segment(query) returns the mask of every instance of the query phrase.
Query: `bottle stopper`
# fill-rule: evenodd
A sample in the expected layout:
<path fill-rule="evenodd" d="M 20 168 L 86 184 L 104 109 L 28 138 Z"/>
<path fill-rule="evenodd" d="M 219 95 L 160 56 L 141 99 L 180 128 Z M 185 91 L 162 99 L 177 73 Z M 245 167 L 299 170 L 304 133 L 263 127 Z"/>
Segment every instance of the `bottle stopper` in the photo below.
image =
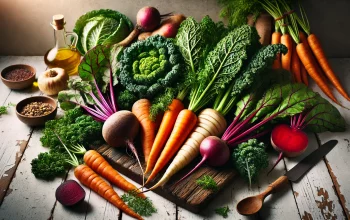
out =
<path fill-rule="evenodd" d="M 63 29 L 65 24 L 64 15 L 60 14 L 55 15 L 53 16 L 53 20 L 51 24 L 52 27 L 56 30 L 61 30 Z"/>

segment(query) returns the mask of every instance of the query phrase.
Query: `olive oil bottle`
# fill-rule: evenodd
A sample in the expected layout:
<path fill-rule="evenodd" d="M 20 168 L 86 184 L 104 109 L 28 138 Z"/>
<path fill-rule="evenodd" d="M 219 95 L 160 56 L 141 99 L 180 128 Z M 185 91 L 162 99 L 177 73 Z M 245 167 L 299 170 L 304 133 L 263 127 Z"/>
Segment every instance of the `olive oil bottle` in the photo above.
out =
<path fill-rule="evenodd" d="M 77 34 L 73 32 L 66 32 L 64 25 L 65 25 L 64 15 L 54 15 L 51 25 L 54 29 L 55 47 L 47 51 L 44 57 L 44 61 L 49 68 L 59 67 L 64 69 L 70 75 L 77 74 L 80 61 L 81 57 L 79 52 L 76 49 L 76 45 L 78 38 Z M 70 42 L 70 38 L 68 41 L 68 36 L 71 36 L 73 40 L 70 44 L 67 42 Z"/>

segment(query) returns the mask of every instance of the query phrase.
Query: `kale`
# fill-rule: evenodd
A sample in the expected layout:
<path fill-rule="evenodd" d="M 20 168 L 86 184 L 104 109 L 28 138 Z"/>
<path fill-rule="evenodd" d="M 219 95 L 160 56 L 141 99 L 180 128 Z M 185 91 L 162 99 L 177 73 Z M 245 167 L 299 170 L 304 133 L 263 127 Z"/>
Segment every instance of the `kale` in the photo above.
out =
<path fill-rule="evenodd" d="M 85 115 L 81 109 L 78 108 L 67 111 L 63 117 L 56 120 L 53 120 L 46 122 L 45 127 L 43 131 L 43 135 L 40 139 L 42 145 L 51 148 L 49 149 L 61 148 L 60 142 L 57 137 L 54 133 L 54 131 L 60 136 L 65 143 L 69 143 L 73 145 L 79 144 L 84 146 L 88 146 L 94 144 L 99 144 L 103 143 L 102 130 L 102 123 L 95 121 L 91 116 Z"/>
<path fill-rule="evenodd" d="M 241 176 L 245 178 L 249 181 L 249 187 L 251 187 L 251 183 L 256 180 L 258 176 L 260 171 L 268 166 L 268 156 L 265 150 L 265 144 L 262 142 L 258 142 L 257 139 L 251 139 L 246 142 L 239 144 L 237 148 L 234 149 L 232 155 L 234 166 Z"/>
<path fill-rule="evenodd" d="M 39 178 L 47 180 L 51 180 L 55 177 L 61 175 L 65 173 L 67 169 L 71 167 L 65 160 L 69 158 L 67 153 L 62 153 L 55 151 L 53 151 L 49 153 L 47 152 L 38 154 L 38 158 L 33 159 L 31 162 L 32 167 L 31 169 L 36 178 Z"/>
<path fill-rule="evenodd" d="M 214 179 L 210 176 L 209 175 L 205 175 L 200 178 L 196 180 L 196 183 L 200 186 L 205 189 L 216 191 L 218 190 L 218 186 Z"/>

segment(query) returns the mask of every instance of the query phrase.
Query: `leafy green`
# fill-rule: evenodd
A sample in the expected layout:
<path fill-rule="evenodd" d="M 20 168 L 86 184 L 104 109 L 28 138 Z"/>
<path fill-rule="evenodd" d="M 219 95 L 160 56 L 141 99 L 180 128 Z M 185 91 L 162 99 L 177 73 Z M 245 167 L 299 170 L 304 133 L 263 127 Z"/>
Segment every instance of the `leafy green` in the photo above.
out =
<path fill-rule="evenodd" d="M 129 18 L 117 11 L 112 10 L 108 9 L 101 9 L 99 10 L 95 10 L 88 12 L 80 17 L 76 22 L 73 30 L 78 36 L 77 48 L 82 55 L 83 55 L 89 50 L 98 45 L 111 45 L 117 43 L 125 38 L 133 30 L 133 25 Z"/>
<path fill-rule="evenodd" d="M 246 142 L 239 144 L 238 147 L 233 150 L 232 156 L 235 169 L 239 172 L 242 177 L 246 178 L 249 182 L 249 187 L 251 187 L 252 182 L 254 182 L 258 176 L 260 171 L 268 166 L 268 156 L 265 150 L 265 146 L 263 142 L 259 142 L 255 139 L 251 139 Z"/>
<path fill-rule="evenodd" d="M 55 151 L 51 151 L 53 152 L 47 153 L 49 152 L 41 153 L 37 156 L 39 157 L 32 160 L 31 163 L 32 168 L 31 169 L 36 178 L 46 179 L 47 180 L 51 180 L 55 177 L 64 174 L 67 170 L 67 169 L 71 167 L 65 160 L 69 158 L 67 154 L 63 152 L 63 153 Z"/>
<path fill-rule="evenodd" d="M 225 93 L 220 94 L 215 100 L 214 109 L 215 109 L 225 115 L 231 110 L 234 105 L 237 98 L 241 94 L 252 86 L 256 79 L 258 75 L 262 74 L 271 67 L 274 60 L 277 54 L 280 53 L 284 54 L 287 52 L 287 48 L 281 44 L 276 44 L 274 45 L 269 45 L 262 48 L 257 51 L 248 64 L 244 68 L 235 80 L 233 80 L 230 86 Z M 262 84 L 259 81 L 258 84 Z"/>
<path fill-rule="evenodd" d="M 218 94 L 225 89 L 226 85 L 233 80 L 243 67 L 244 63 L 249 57 L 250 53 L 258 48 L 259 48 L 259 37 L 255 28 L 253 28 L 247 25 L 244 25 L 228 33 L 227 36 L 220 40 L 219 42 L 212 51 L 210 51 L 204 62 L 204 66 L 198 74 L 197 82 L 191 92 L 189 109 L 195 112 L 204 106 L 214 98 Z"/>
<path fill-rule="evenodd" d="M 156 100 L 160 100 L 158 97 L 163 95 L 168 88 L 177 89 L 184 77 L 184 64 L 183 59 L 178 47 L 173 42 L 173 40 L 165 38 L 159 35 L 155 36 L 152 36 L 143 41 L 139 41 L 134 43 L 129 47 L 124 50 L 124 53 L 120 60 L 120 71 L 119 78 L 122 85 L 132 94 L 139 99 L 142 98 L 146 98 L 151 100 L 154 105 Z M 162 105 L 166 107 L 171 103 L 167 100 L 169 102 Z M 125 106 L 125 103 L 121 103 L 120 98 L 118 102 Z M 159 109 L 159 111 L 164 111 L 167 109 Z"/>
<path fill-rule="evenodd" d="M 215 209 L 215 213 L 219 214 L 220 215 L 225 218 L 229 217 L 228 216 L 228 212 L 230 212 L 230 210 L 228 206 L 223 206 L 225 207 L 222 207 Z"/>
<path fill-rule="evenodd" d="M 123 194 L 121 198 L 131 209 L 137 213 L 142 216 L 146 216 L 147 217 L 152 215 L 152 214 L 157 212 L 156 208 L 153 205 L 150 199 L 148 198 L 142 198 L 136 195 L 132 192 L 128 192 L 128 193 Z"/>
<path fill-rule="evenodd" d="M 14 104 L 10 103 L 6 106 L 0 106 L 0 115 L 5 114 L 7 114 L 7 109 L 11 107 L 12 106 L 14 106 Z"/>
<path fill-rule="evenodd" d="M 216 191 L 218 190 L 218 186 L 214 179 L 211 176 L 207 175 L 203 175 L 202 177 L 196 180 L 196 183 L 200 186 L 205 189 L 207 189 L 211 190 Z"/>
<path fill-rule="evenodd" d="M 119 60 L 122 53 L 122 47 L 117 45 L 107 46 L 98 45 L 86 53 L 79 66 L 79 74 L 80 78 L 73 78 L 68 81 L 68 90 L 61 91 L 58 95 L 58 100 L 62 109 L 64 110 L 68 110 L 79 106 L 83 108 L 97 120 L 104 121 L 117 110 L 113 86 L 117 84 L 117 74 L 119 70 Z"/>
<path fill-rule="evenodd" d="M 220 17 L 227 19 L 230 26 L 240 26 L 246 24 L 247 24 L 247 17 L 248 15 L 252 15 L 254 20 L 258 17 L 260 13 L 263 9 L 258 0 L 218 0 L 219 5 L 223 6 L 220 12 Z"/>
<path fill-rule="evenodd" d="M 43 131 L 43 135 L 40 139 L 43 146 L 48 147 L 52 149 L 60 148 L 60 143 L 57 137 L 53 131 L 55 131 L 62 139 L 66 143 L 74 145 L 79 145 L 89 146 L 93 144 L 99 144 L 103 143 L 102 130 L 102 123 L 96 121 L 90 116 L 83 114 L 82 110 L 77 108 L 72 110 L 67 111 L 64 116 L 58 119 L 52 120 L 45 123 L 45 127 Z"/>

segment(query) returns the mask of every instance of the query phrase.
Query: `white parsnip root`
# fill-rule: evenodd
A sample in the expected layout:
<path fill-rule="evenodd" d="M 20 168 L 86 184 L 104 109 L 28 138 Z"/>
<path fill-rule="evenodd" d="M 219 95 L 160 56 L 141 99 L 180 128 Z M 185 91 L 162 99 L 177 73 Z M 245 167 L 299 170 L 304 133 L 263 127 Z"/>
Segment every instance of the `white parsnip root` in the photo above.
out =
<path fill-rule="evenodd" d="M 227 122 L 221 113 L 211 108 L 204 109 L 199 115 L 196 128 L 194 129 L 169 166 L 163 176 L 150 190 L 154 189 L 165 184 L 173 175 L 186 166 L 198 156 L 201 142 L 208 136 L 218 136 L 222 134 L 225 130 L 227 126 Z"/>

